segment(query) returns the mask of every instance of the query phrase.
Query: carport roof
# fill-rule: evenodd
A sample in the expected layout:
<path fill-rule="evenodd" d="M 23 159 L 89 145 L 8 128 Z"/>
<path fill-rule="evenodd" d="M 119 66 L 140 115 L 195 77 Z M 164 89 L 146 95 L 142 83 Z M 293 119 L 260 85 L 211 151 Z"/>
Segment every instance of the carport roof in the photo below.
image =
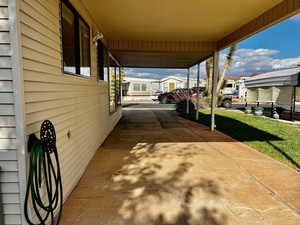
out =
<path fill-rule="evenodd" d="M 212 55 L 214 51 L 220 50 L 253 34 L 300 11 L 300 0 L 228 0 L 224 1 L 216 0 L 191 0 L 187 1 L 177 0 L 114 0 L 107 1 L 102 0 L 85 0 L 84 2 L 98 26 L 99 31 L 104 34 L 105 43 L 115 58 L 119 60 L 122 65 L 126 67 L 149 67 L 172 68 L 187 68 L 203 60 Z"/>
<path fill-rule="evenodd" d="M 245 79 L 245 86 L 248 88 L 264 87 L 281 86 L 299 86 L 300 82 L 300 68 L 294 68 L 290 69 L 275 71 L 258 75 L 258 76 L 253 77 Z"/>

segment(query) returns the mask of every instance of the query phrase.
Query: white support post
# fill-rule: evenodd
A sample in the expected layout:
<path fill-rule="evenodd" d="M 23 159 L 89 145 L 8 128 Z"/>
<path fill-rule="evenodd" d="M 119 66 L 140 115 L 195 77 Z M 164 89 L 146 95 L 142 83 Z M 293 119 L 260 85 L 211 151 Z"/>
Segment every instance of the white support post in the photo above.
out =
<path fill-rule="evenodd" d="M 189 86 L 190 72 L 190 68 L 188 68 L 187 71 L 187 99 L 186 103 L 187 101 L 186 110 L 186 114 L 189 114 L 189 105 L 190 99 L 189 90 Z"/>
<path fill-rule="evenodd" d="M 215 109 L 217 102 L 217 92 L 216 94 L 217 89 L 217 85 L 219 74 L 219 54 L 216 50 L 214 53 L 213 59 L 213 75 L 212 80 L 211 103 L 211 131 L 214 131 L 216 126 L 215 123 Z"/>
<path fill-rule="evenodd" d="M 197 66 L 197 95 L 196 110 L 196 119 L 198 122 L 199 118 L 199 96 L 200 98 L 199 94 L 200 90 L 199 91 L 200 81 L 200 62 Z"/>

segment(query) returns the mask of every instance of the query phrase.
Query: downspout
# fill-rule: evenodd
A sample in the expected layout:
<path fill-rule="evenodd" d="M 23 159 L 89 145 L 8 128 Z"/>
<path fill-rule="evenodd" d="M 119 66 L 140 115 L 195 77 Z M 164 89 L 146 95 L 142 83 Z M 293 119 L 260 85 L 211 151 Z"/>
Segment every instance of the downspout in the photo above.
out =
<path fill-rule="evenodd" d="M 216 51 L 214 52 L 213 61 L 213 71 L 212 82 L 211 107 L 211 131 L 214 131 L 216 126 L 215 123 L 215 110 L 217 102 L 217 92 L 216 94 L 217 89 L 217 85 L 219 73 L 219 55 L 218 51 Z"/>

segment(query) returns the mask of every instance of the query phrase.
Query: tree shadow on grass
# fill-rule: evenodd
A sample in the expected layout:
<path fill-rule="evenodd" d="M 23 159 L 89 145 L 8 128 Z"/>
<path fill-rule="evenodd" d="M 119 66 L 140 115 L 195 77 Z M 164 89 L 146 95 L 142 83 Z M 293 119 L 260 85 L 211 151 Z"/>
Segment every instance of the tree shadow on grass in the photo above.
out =
<path fill-rule="evenodd" d="M 264 142 L 271 146 L 274 150 L 278 152 L 288 161 L 299 169 L 300 169 L 300 165 L 289 155 L 282 149 L 273 144 L 271 141 L 283 141 L 284 139 L 255 127 L 249 125 L 238 120 L 224 116 L 220 115 L 215 115 L 215 119 L 217 127 L 217 130 L 222 132 L 238 141 L 243 142 L 253 142 L 251 141 L 260 142 Z M 210 127 L 211 117 L 209 114 L 199 113 L 199 119 L 200 123 Z M 195 121 L 195 115 L 191 115 L 187 116 L 185 115 L 184 117 L 189 119 Z"/>
<path fill-rule="evenodd" d="M 259 128 L 251 126 L 238 120 L 224 116 L 219 115 L 215 115 L 215 121 L 217 128 L 217 130 L 222 132 L 235 139 L 241 142 L 260 141 L 282 141 L 283 139 L 277 136 L 267 132 L 259 129 Z M 199 122 L 207 126 L 210 126 L 211 121 L 211 117 L 209 114 L 199 113 Z M 184 116 L 184 117 L 189 119 L 195 121 L 195 116 L 193 115 L 189 115 L 191 116 Z"/>

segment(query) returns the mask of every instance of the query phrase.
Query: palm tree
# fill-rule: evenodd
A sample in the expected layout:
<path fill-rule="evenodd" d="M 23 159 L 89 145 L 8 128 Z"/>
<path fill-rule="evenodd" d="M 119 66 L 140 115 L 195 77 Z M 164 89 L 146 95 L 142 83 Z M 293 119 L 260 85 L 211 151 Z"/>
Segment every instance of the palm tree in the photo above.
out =
<path fill-rule="evenodd" d="M 207 88 L 208 96 L 211 96 L 212 83 L 213 69 L 213 57 L 212 57 L 208 59 L 207 59 L 206 63 L 206 67 L 207 83 Z"/>
<path fill-rule="evenodd" d="M 233 60 L 233 57 L 237 49 L 237 44 L 235 44 L 231 46 L 229 51 L 226 57 L 226 59 L 223 70 L 219 78 L 217 86 L 217 92 L 215 93 L 219 93 L 222 86 L 223 86 L 224 80 L 226 74 L 230 68 Z"/>
<path fill-rule="evenodd" d="M 224 67 L 218 81 L 217 88 L 217 93 L 219 93 L 223 85 L 225 76 L 229 69 L 230 69 L 233 59 L 233 57 L 237 49 L 237 44 L 235 44 L 231 46 L 225 60 Z M 207 86 L 208 96 L 211 96 L 212 79 L 213 73 L 213 57 L 212 57 L 208 59 L 207 58 L 206 65 L 207 83 Z"/>

